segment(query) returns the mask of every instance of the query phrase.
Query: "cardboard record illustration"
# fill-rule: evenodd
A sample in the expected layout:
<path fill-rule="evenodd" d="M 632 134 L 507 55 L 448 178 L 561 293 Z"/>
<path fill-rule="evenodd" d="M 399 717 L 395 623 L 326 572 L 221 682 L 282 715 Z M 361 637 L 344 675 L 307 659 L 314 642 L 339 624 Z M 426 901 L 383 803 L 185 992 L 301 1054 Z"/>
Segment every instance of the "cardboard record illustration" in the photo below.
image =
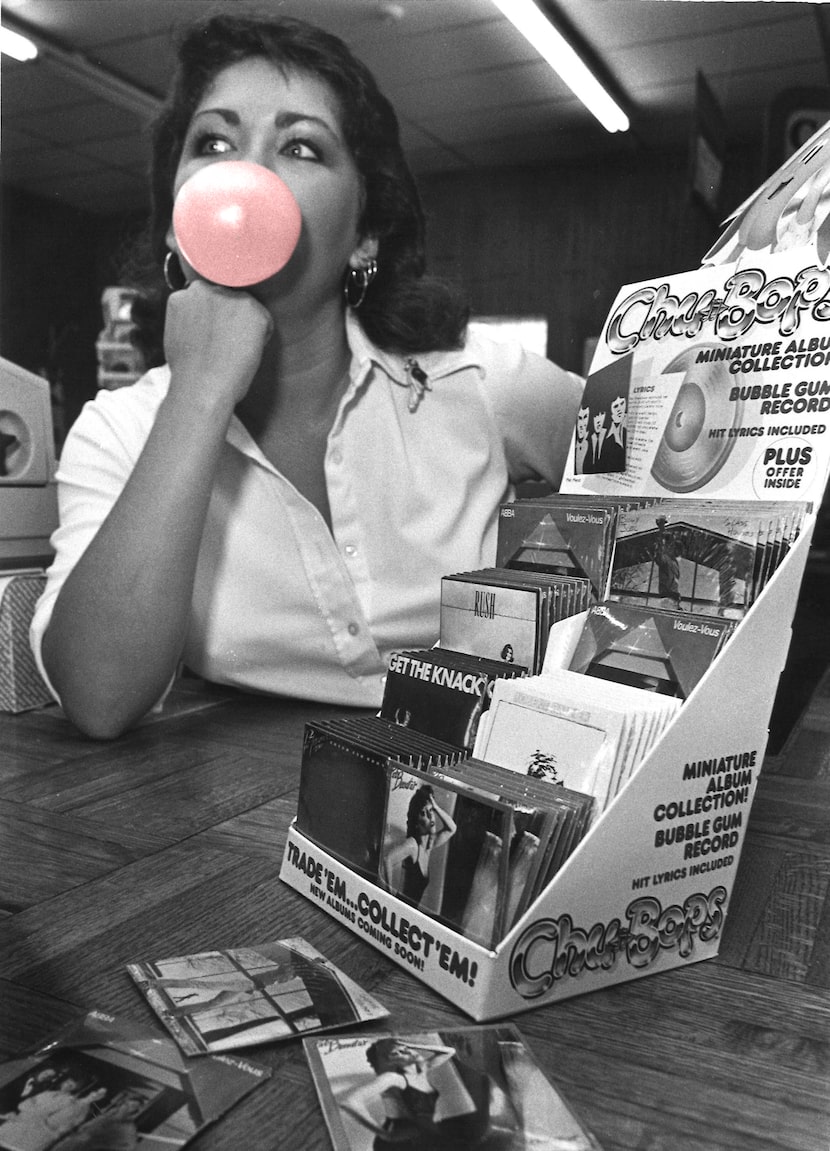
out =
<path fill-rule="evenodd" d="M 698 345 L 683 350 L 664 370 L 663 374 L 684 373 L 683 378 L 654 459 L 651 471 L 653 478 L 667 490 L 682 493 L 698 490 L 711 481 L 725 465 L 735 443 L 734 430 L 741 426 L 744 402 L 729 400 L 731 380 L 724 361 L 698 362 L 702 352 L 720 345 Z M 718 428 L 719 434 L 713 437 L 709 432 Z"/>

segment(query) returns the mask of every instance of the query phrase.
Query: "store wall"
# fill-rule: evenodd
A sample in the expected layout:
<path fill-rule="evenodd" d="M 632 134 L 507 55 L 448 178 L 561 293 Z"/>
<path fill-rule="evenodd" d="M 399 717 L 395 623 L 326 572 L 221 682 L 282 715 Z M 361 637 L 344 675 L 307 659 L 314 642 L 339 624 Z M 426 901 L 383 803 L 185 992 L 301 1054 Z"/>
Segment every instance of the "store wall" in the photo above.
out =
<path fill-rule="evenodd" d="M 618 289 L 626 283 L 696 267 L 720 231 L 717 221 L 689 195 L 687 155 L 681 153 L 630 157 L 542 169 L 504 169 L 437 176 L 421 182 L 427 216 L 431 269 L 462 283 L 477 314 L 541 314 L 549 320 L 549 356 L 566 367 L 581 371 L 584 340 L 598 335 Z M 738 205 L 763 178 L 754 150 L 731 154 L 723 200 L 727 211 Z"/>
<path fill-rule="evenodd" d="M 57 411 L 58 422 L 71 423 L 85 400 L 95 394 L 97 377 L 96 339 L 103 323 L 100 302 L 102 288 L 112 282 L 126 236 L 138 226 L 134 220 L 98 217 L 4 186 L 2 192 L 2 230 L 0 234 L 0 355 L 50 379 L 55 397 L 63 400 L 63 412 Z"/>

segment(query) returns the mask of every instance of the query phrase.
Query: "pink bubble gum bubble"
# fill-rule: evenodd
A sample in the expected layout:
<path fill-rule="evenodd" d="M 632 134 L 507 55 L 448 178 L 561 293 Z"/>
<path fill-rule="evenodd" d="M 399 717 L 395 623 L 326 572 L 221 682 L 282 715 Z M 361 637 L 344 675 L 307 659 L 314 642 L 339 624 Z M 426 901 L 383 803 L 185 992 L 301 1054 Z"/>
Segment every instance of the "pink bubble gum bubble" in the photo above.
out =
<path fill-rule="evenodd" d="M 299 237 L 302 223 L 300 209 L 289 188 L 275 173 L 259 165 L 243 161 L 221 161 L 202 168 L 183 184 L 176 198 L 173 211 L 173 226 L 181 256 L 199 275 L 215 283 L 230 287 L 243 287 L 261 282 L 281 270 L 291 257 Z"/>

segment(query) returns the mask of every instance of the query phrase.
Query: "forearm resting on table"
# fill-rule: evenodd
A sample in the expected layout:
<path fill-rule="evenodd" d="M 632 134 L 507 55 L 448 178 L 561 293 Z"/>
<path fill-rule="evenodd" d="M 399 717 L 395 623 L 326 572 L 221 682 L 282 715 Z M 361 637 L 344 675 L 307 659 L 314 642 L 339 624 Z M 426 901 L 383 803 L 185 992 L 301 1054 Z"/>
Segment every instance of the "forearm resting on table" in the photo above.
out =
<path fill-rule="evenodd" d="M 97 738 L 114 738 L 142 717 L 162 695 L 175 671 L 186 636 L 196 564 L 215 471 L 231 410 L 207 413 L 170 398 L 165 401 L 141 457 L 115 505 L 61 588 L 43 642 L 44 665 L 68 716 L 83 732 Z"/>

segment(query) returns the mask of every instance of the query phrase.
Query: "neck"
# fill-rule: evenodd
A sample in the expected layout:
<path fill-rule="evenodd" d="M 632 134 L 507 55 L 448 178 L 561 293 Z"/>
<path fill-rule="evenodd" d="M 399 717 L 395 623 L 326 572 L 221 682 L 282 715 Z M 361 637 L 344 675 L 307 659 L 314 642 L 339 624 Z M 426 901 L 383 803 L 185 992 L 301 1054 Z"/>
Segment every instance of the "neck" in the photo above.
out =
<path fill-rule="evenodd" d="M 330 321 L 286 328 L 277 325 L 265 351 L 259 368 L 247 394 L 237 407 L 237 414 L 254 437 L 258 438 L 273 424 L 292 417 L 312 422 L 330 420 L 347 383 L 350 353 L 342 316 L 339 311 Z"/>

